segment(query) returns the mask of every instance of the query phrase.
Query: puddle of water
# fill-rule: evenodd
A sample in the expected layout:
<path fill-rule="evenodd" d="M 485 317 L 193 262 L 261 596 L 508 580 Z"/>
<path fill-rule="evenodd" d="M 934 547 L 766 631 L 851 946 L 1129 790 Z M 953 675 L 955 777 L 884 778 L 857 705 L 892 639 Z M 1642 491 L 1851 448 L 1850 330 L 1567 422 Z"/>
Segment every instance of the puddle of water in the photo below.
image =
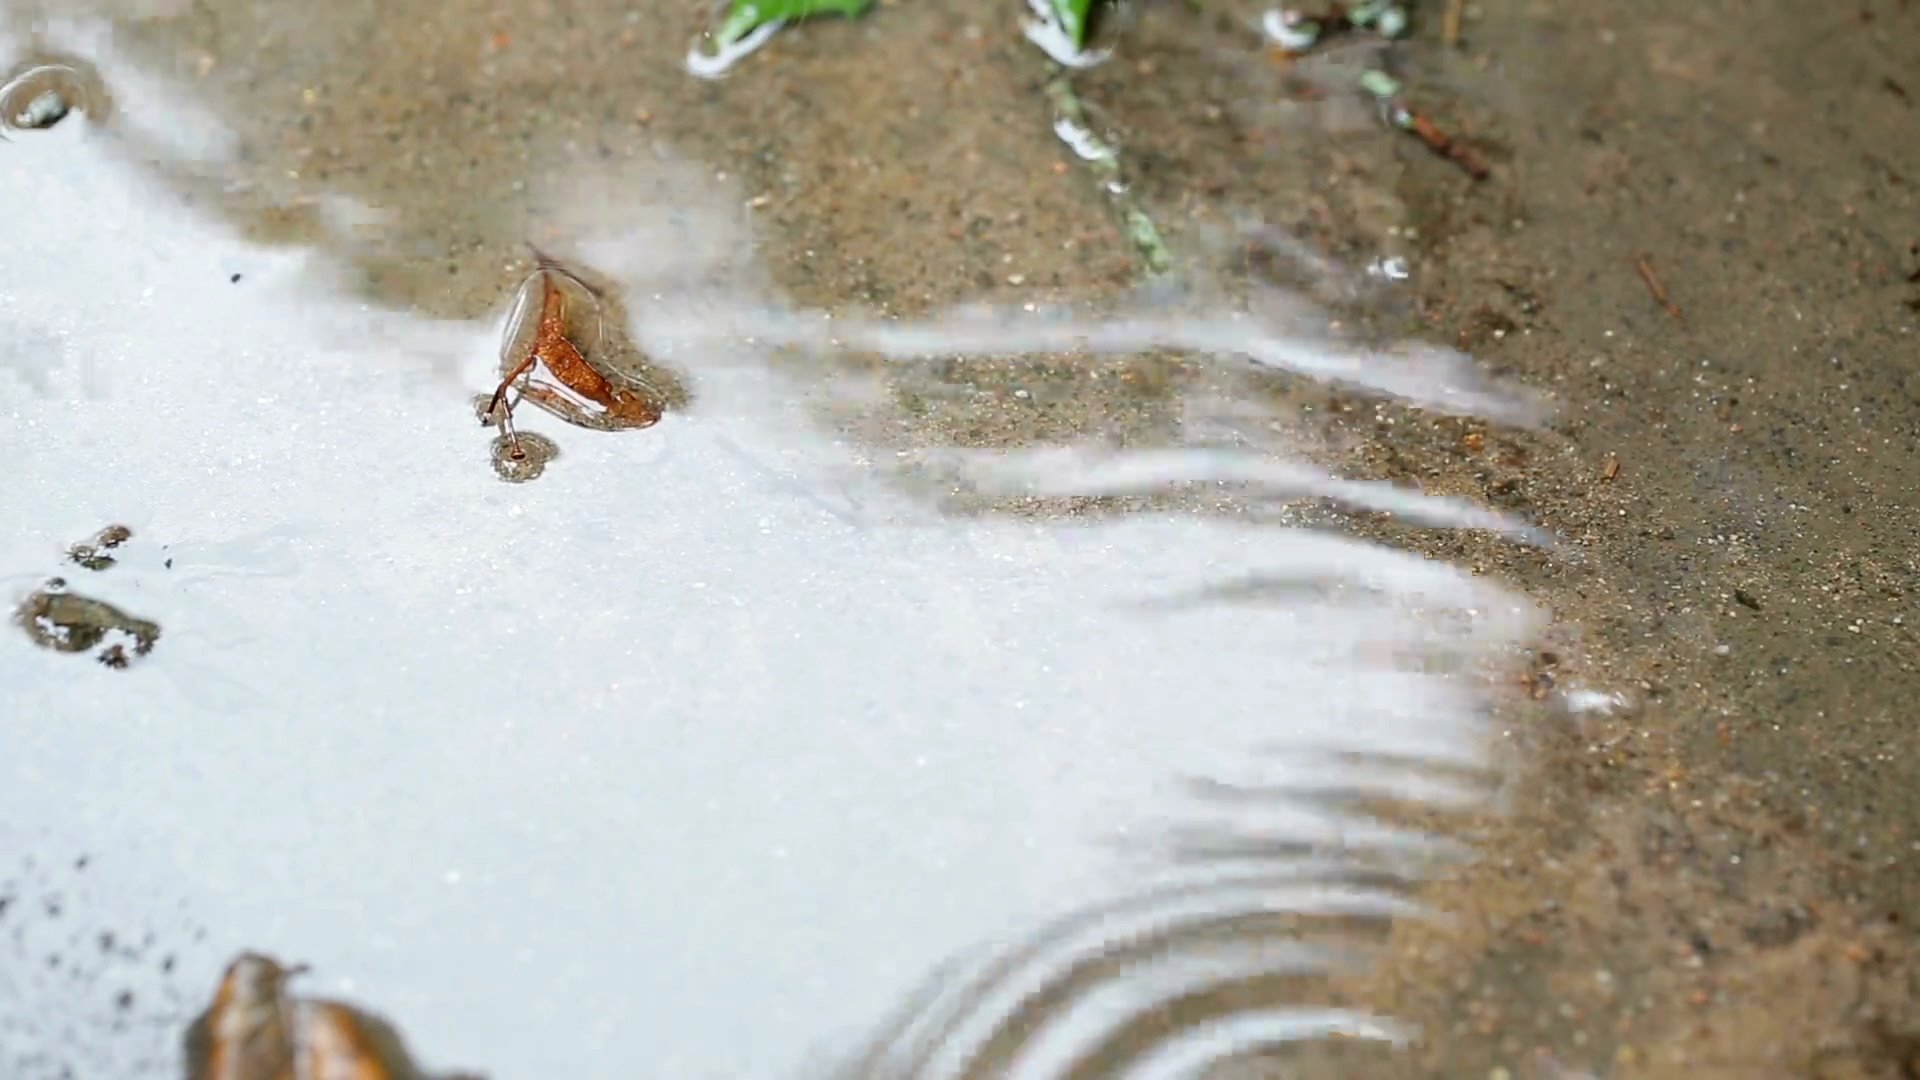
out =
<path fill-rule="evenodd" d="M 585 432 L 527 410 L 522 428 L 562 449 L 530 483 L 503 484 L 468 401 L 494 386 L 503 319 L 443 323 L 371 309 L 331 289 L 332 269 L 311 252 L 250 246 L 162 195 L 117 142 L 83 120 L 24 135 L 0 154 L 0 225 L 14 254 L 0 297 L 5 336 L 57 343 L 0 373 L 0 455 L 17 466 L 0 493 L 0 571 L 11 588 L 52 570 L 74 538 L 123 520 L 137 536 L 95 592 L 166 626 L 166 647 L 123 673 L 60 663 L 16 634 L 0 639 L 1 850 L 92 858 L 90 903 L 64 919 L 133 926 L 179 896 L 206 935 L 178 944 L 178 966 L 210 987 L 230 956 L 250 947 L 312 964 L 315 993 L 364 996 L 398 1023 L 425 1062 L 483 1066 L 492 1076 L 781 1076 L 852 1058 L 870 1075 L 1061 1075 L 1075 1067 L 1176 1076 L 1194 1063 L 1335 1030 L 1389 1037 L 1391 1025 L 1314 999 L 1312 979 L 1409 906 L 1398 878 L 1361 875 L 1348 862 L 1367 855 L 1406 875 L 1450 848 L 1361 814 L 1357 798 L 1472 803 L 1481 785 L 1437 782 L 1427 767 L 1485 765 L 1480 666 L 1531 630 L 1523 602 L 1448 565 L 1244 515 L 950 521 L 867 467 L 870 450 L 818 427 L 815 407 L 840 387 L 775 374 L 771 348 L 862 349 L 903 360 L 1078 347 L 1097 354 L 1171 345 L 1461 408 L 1520 408 L 1430 350 L 1392 363 L 1230 316 L 966 312 L 918 323 L 788 311 L 747 272 L 674 292 L 647 242 L 646 213 L 698 217 L 713 252 L 739 250 L 738 216 L 693 206 L 636 208 L 640 222 L 600 221 L 571 246 L 631 297 L 631 337 L 696 388 L 689 405 L 644 431 Z M 1166 452 L 1158 457 L 1012 457 L 982 475 L 1069 492 L 1235 483 L 1257 501 L 1316 493 L 1460 527 L 1502 526 L 1474 509 L 1332 480 L 1284 462 Z M 8 984 L 7 1026 L 57 1053 L 97 991 L 38 973 Z M 138 1075 L 153 1051 L 89 1029 L 86 1044 L 112 1075 Z M 1159 1031 L 1142 1020 L 1175 1003 L 1203 1021 Z M 158 967 L 124 978 L 143 1001 L 162 992 Z"/>

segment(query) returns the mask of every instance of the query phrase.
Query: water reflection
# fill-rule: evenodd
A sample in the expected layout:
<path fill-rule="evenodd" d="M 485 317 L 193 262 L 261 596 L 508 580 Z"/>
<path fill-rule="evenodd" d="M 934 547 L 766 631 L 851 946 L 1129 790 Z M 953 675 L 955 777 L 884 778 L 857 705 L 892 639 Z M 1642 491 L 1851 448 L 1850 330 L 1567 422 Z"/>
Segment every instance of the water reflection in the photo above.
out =
<path fill-rule="evenodd" d="M 944 517 L 892 473 L 900 458 L 820 422 L 865 390 L 851 352 L 896 364 L 1061 362 L 1168 348 L 1209 369 L 1264 368 L 1446 408 L 1531 415 L 1453 353 L 1368 348 L 1204 298 L 1183 307 L 974 308 L 922 320 L 795 309 L 763 280 L 735 192 L 670 161 L 576 171 L 543 219 L 627 301 L 621 334 L 693 387 L 685 409 L 634 438 L 546 426 L 567 453 L 537 484 L 502 486 L 478 455 L 467 398 L 494 385 L 505 310 L 468 322 L 363 306 L 329 260 L 299 247 L 262 248 L 205 219 L 97 127 L 65 122 L 6 148 L 0 226 L 35 273 L 0 282 L 0 327 L 53 343 L 29 380 L 0 382 L 0 453 L 30 465 L 0 493 L 0 573 L 22 573 L 105 519 L 174 545 L 167 564 L 126 556 L 102 582 L 105 603 L 136 598 L 168 627 L 167 647 L 123 678 L 80 680 L 23 641 L 0 642 L 9 782 L 0 786 L 0 848 L 101 852 L 91 922 L 138 921 L 154 896 L 189 896 L 209 938 L 181 945 L 178 961 L 209 981 L 244 947 L 310 958 L 320 992 L 374 989 L 427 1060 L 482 1062 L 493 1076 L 786 1075 L 855 1047 L 857 1075 L 1161 1075 L 1330 1032 L 1391 1041 L 1396 1028 L 1325 992 L 1394 919 L 1418 915 L 1410 884 L 1450 856 L 1444 815 L 1478 804 L 1487 757 L 1482 674 L 1532 627 L 1527 607 L 1488 581 L 1346 536 L 1286 528 L 1258 512 L 1303 497 L 1524 538 L 1525 527 L 1468 506 L 1340 479 L 1264 445 L 1228 452 L 1168 423 L 1157 441 L 1095 451 L 1010 436 L 981 458 L 936 424 L 919 430 L 924 460 L 992 497 L 1142 498 L 1142 511 L 1061 519 L 1033 511 Z M 0 1008 L 44 1017 L 84 1003 L 58 981 L 38 981 Z M 1071 427 L 1120 424 L 1098 400 Z M 99 369 L 97 392 L 73 370 L 83 356 Z M 1200 487 L 1212 512 L 1175 513 Z"/>

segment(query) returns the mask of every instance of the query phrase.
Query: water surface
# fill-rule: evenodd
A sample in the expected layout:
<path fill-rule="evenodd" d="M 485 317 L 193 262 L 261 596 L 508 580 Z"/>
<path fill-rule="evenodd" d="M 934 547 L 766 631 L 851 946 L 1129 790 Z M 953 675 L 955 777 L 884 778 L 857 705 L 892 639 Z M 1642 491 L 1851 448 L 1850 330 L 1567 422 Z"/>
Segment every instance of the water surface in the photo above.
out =
<path fill-rule="evenodd" d="M 1315 977 L 1342 962 L 1351 930 L 1411 909 L 1395 876 L 1358 875 L 1342 861 L 1367 854 L 1409 877 L 1448 849 L 1360 814 L 1356 799 L 1402 797 L 1427 808 L 1477 805 L 1488 790 L 1483 675 L 1530 631 L 1528 605 L 1483 577 L 1304 524 L 1288 500 L 1320 494 L 1442 526 L 1520 528 L 1467 506 L 1324 477 L 1271 400 L 1222 398 L 1266 366 L 1451 407 L 1526 410 L 1437 349 L 1390 355 L 1225 309 L 1062 318 L 1020 303 L 972 320 L 818 310 L 767 280 L 741 190 L 668 147 L 567 175 L 563 191 L 600 193 L 590 209 L 546 215 L 560 244 L 622 288 L 634 340 L 693 387 L 688 404 L 645 432 L 586 433 L 523 409 L 520 423 L 562 449 L 534 483 L 500 483 L 468 400 L 492 387 L 508 291 L 476 314 L 371 299 L 351 238 L 395 241 L 365 193 L 321 180 L 316 241 L 262 246 L 204 198 L 237 159 L 224 121 L 92 38 L 114 111 L 17 138 L 0 157 L 9 258 L 0 316 L 11 341 L 0 450 L 20 466 L 0 497 L 0 576 L 21 596 L 58 570 L 65 546 L 114 521 L 134 531 L 115 566 L 75 583 L 166 628 L 153 654 L 124 672 L 0 639 L 8 782 L 0 787 L 0 850 L 22 853 L 24 883 L 85 855 L 83 902 L 20 922 L 14 955 L 43 963 L 84 927 L 146 927 L 165 937 L 175 964 L 131 963 L 115 981 L 143 1002 L 165 1001 L 245 947 L 314 963 L 313 983 L 393 1014 L 425 1060 L 515 1076 L 787 1076 L 894 1045 L 864 1067 L 922 1075 L 1017 1065 L 1041 1076 L 1130 1059 L 1154 1074 L 1333 1029 L 1387 1037 L 1390 1024 L 1316 1000 Z M 1162 346 L 1215 377 L 1169 391 L 1175 421 L 1149 455 L 1094 441 L 1082 457 L 942 458 L 940 439 L 904 454 L 830 422 L 870 391 L 852 350 L 910 367 L 982 357 L 1015 372 L 1029 351 L 1087 370 Z M 7 977 L 8 1049 L 123 1075 L 169 1055 L 165 1023 L 68 1035 L 105 990 L 51 964 Z M 1165 496 L 1157 512 L 1054 514 L 1046 497 L 1119 493 Z M 1182 1002 L 1208 1021 L 1159 1031 L 1135 1022 Z M 952 516 L 947 499 L 985 495 L 990 513 Z"/>

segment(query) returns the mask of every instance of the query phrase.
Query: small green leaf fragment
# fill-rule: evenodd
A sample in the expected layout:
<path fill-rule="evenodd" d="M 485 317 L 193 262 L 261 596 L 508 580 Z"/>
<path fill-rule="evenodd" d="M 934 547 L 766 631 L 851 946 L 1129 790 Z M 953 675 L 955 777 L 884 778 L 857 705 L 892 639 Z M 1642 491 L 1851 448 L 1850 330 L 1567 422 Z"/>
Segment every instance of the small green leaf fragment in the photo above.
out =
<path fill-rule="evenodd" d="M 1157 276 L 1168 273 L 1173 267 L 1173 257 L 1152 220 L 1143 212 L 1135 208 L 1128 208 L 1124 214 L 1125 228 L 1129 238 L 1148 269 L 1150 276 Z"/>
<path fill-rule="evenodd" d="M 734 45 L 763 22 L 758 5 L 747 0 L 747 2 L 736 2 L 725 21 L 715 36 L 722 47 Z"/>
<path fill-rule="evenodd" d="M 715 37 L 723 47 L 736 43 L 763 25 L 782 20 L 797 20 L 823 14 L 835 14 L 851 17 L 862 15 L 872 6 L 875 0 L 735 0 Z"/>
<path fill-rule="evenodd" d="M 1091 9 L 1096 0 L 1049 0 L 1059 24 L 1076 48 L 1085 49 Z"/>
<path fill-rule="evenodd" d="M 1367 69 L 1361 73 L 1359 80 L 1363 89 L 1375 98 L 1385 101 L 1395 97 L 1401 92 L 1401 83 L 1386 72 L 1378 69 Z"/>

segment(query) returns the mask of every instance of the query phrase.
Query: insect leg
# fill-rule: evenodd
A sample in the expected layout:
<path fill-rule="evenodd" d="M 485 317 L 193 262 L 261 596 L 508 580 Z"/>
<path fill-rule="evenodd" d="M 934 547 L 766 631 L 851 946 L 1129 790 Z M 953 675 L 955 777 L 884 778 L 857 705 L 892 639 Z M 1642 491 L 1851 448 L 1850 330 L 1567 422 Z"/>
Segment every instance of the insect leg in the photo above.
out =
<path fill-rule="evenodd" d="M 517 460 L 524 459 L 525 453 L 518 440 L 517 433 L 512 424 L 512 405 L 504 400 L 509 389 L 516 378 L 532 369 L 536 361 L 535 353 L 531 353 L 503 379 L 494 393 L 482 418 L 483 423 L 505 404 L 501 417 L 501 426 L 509 440 L 512 457 Z"/>

